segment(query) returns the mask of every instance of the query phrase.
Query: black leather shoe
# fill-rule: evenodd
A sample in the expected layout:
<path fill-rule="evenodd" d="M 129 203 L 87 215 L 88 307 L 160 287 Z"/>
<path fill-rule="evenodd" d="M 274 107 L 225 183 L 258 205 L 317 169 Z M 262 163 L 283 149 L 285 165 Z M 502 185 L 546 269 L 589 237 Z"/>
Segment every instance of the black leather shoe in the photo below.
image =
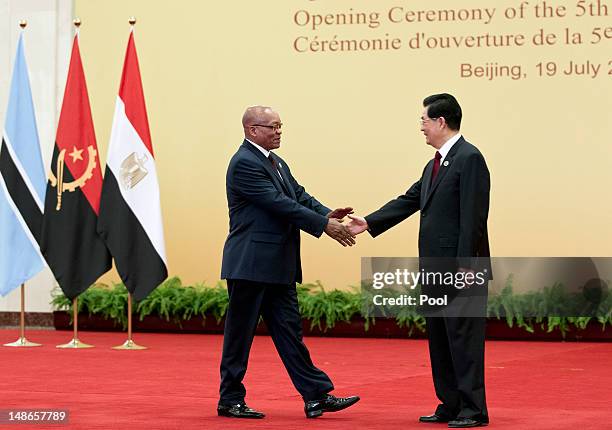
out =
<path fill-rule="evenodd" d="M 265 417 L 265 414 L 254 410 L 250 408 L 244 403 L 238 403 L 233 405 L 218 405 L 217 410 L 219 416 L 231 417 L 236 418 L 241 418 L 260 419 Z"/>
<path fill-rule="evenodd" d="M 451 419 L 451 418 L 444 416 L 435 414 L 431 414 L 433 415 L 419 417 L 419 422 L 428 423 L 448 423 Z"/>
<path fill-rule="evenodd" d="M 347 408 L 358 402 L 361 398 L 358 396 L 352 396 L 344 398 L 340 398 L 329 394 L 328 394 L 322 399 L 305 402 L 304 410 L 307 418 L 315 418 L 320 416 L 325 412 L 336 412 Z"/>
<path fill-rule="evenodd" d="M 457 418 L 448 422 L 448 428 L 468 428 L 486 426 L 488 425 L 488 423 L 469 418 Z"/>

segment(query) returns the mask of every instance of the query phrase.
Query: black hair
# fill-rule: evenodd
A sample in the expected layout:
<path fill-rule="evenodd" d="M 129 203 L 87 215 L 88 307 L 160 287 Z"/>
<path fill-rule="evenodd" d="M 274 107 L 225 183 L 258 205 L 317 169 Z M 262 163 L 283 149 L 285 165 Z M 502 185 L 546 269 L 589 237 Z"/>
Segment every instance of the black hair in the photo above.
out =
<path fill-rule="evenodd" d="M 451 130 L 459 130 L 460 128 L 462 116 L 462 111 L 460 106 L 454 96 L 446 93 L 437 94 L 426 97 L 423 101 L 423 106 L 428 108 L 427 113 L 430 118 L 435 118 L 444 117 L 445 120 L 448 126 Z"/>

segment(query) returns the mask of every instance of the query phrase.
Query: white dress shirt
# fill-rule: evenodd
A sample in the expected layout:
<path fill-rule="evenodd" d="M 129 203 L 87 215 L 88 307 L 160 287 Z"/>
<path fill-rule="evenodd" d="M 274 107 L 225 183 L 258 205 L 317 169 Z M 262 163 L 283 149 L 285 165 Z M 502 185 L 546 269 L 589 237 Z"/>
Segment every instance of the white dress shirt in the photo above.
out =
<path fill-rule="evenodd" d="M 271 151 L 269 151 L 257 144 L 253 142 L 248 139 L 245 139 L 261 152 L 263 153 L 266 158 L 269 158 L 269 156 L 271 153 Z M 276 170 L 277 172 L 282 181 L 283 180 L 282 176 L 279 170 L 277 168 Z"/>
<path fill-rule="evenodd" d="M 458 133 L 452 137 L 444 143 L 440 149 L 438 149 L 438 151 L 441 155 L 440 164 L 441 165 L 453 146 L 461 137 L 461 133 Z"/>

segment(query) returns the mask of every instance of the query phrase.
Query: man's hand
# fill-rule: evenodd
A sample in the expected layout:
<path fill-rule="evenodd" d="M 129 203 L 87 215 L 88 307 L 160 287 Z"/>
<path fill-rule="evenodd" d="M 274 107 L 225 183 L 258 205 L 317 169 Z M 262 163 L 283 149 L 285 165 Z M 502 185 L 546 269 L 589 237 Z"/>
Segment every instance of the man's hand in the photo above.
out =
<path fill-rule="evenodd" d="M 355 244 L 354 235 L 352 235 L 346 227 L 341 224 L 338 220 L 334 218 L 330 218 L 326 227 L 325 228 L 325 233 L 329 236 L 337 241 L 344 246 L 351 246 Z"/>
<path fill-rule="evenodd" d="M 457 270 L 458 273 L 463 273 L 463 277 L 464 287 L 461 287 L 467 289 L 471 288 L 474 284 L 475 278 L 475 271 L 472 269 L 460 267 Z"/>
<path fill-rule="evenodd" d="M 349 232 L 354 236 L 356 236 L 361 233 L 365 231 L 369 228 L 365 218 L 357 216 L 349 215 L 348 216 L 351 220 L 346 226 Z"/>
<path fill-rule="evenodd" d="M 329 212 L 326 216 L 331 219 L 332 218 L 340 220 L 340 222 L 342 222 L 344 217 L 349 214 L 353 214 L 354 213 L 353 208 L 349 207 L 345 207 L 347 208 L 338 208 L 333 210 Z"/>

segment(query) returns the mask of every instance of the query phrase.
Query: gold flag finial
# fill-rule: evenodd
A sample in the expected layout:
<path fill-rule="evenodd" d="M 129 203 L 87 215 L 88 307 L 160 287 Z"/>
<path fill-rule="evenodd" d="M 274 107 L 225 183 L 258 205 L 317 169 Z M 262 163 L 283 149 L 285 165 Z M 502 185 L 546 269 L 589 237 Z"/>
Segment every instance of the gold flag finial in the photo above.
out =
<path fill-rule="evenodd" d="M 19 26 L 24 30 L 27 25 L 27 21 L 25 20 L 20 20 L 19 22 Z"/>
<path fill-rule="evenodd" d="M 133 16 L 129 18 L 129 21 L 128 21 L 131 26 L 134 26 L 136 23 L 136 18 Z"/>
<path fill-rule="evenodd" d="M 79 18 L 75 18 L 73 21 L 74 26 L 78 29 L 81 25 L 81 20 Z"/>

